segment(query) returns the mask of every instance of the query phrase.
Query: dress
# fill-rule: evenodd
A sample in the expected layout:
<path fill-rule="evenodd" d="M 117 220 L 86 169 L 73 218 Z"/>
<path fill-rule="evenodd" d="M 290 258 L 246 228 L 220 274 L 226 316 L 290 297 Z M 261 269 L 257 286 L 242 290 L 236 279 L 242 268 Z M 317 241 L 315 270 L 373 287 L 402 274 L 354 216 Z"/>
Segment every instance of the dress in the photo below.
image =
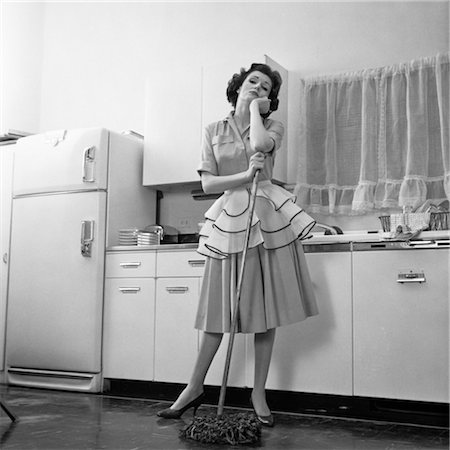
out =
<path fill-rule="evenodd" d="M 302 246 L 301 240 L 307 237 L 316 222 L 295 203 L 295 195 L 270 182 L 276 150 L 280 147 L 285 128 L 280 122 L 266 118 L 263 125 L 274 140 L 275 148 L 266 158 L 264 168 L 260 173 L 240 301 L 237 328 L 237 333 L 257 333 L 303 320 L 318 313 L 316 301 Z M 251 184 L 227 191 L 205 212 L 205 224 L 200 231 L 198 252 L 207 257 L 195 324 L 196 329 L 220 333 L 230 331 L 231 321 L 249 211 Z M 252 151 L 249 144 L 249 127 L 240 134 L 231 112 L 226 119 L 211 124 L 205 127 L 202 144 L 202 158 L 197 171 L 207 171 L 215 175 L 228 175 L 247 170 Z"/>

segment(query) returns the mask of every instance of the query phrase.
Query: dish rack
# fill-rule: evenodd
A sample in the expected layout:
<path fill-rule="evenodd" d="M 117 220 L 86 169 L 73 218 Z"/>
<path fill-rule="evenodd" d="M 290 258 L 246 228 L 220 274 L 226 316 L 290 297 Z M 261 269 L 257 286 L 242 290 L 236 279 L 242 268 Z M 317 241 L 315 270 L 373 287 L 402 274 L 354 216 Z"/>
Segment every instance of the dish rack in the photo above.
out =
<path fill-rule="evenodd" d="M 396 231 L 398 226 L 406 226 L 412 231 L 421 229 L 424 230 L 430 230 L 434 231 L 441 230 L 449 230 L 450 212 L 432 212 L 430 213 L 413 213 L 395 214 L 379 216 L 383 231 L 388 232 Z"/>

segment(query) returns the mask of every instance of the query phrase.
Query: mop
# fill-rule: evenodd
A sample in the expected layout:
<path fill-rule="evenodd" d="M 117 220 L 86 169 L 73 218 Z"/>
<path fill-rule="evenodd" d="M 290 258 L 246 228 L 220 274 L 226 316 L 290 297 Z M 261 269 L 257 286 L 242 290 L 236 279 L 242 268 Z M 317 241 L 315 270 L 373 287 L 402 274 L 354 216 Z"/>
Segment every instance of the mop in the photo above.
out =
<path fill-rule="evenodd" d="M 236 299 L 233 313 L 229 339 L 217 411 L 217 415 L 209 416 L 195 416 L 193 422 L 179 433 L 181 437 L 205 443 L 234 445 L 239 444 L 252 444 L 259 441 L 261 434 L 261 424 L 257 419 L 254 414 L 242 413 L 224 414 L 224 405 L 231 358 L 233 346 L 237 325 L 238 312 L 245 267 L 246 256 L 249 244 L 250 231 L 254 212 L 258 182 L 259 171 L 256 171 L 253 179 L 250 198 L 250 208 L 247 225 L 245 233 L 243 252 L 236 293 Z"/>

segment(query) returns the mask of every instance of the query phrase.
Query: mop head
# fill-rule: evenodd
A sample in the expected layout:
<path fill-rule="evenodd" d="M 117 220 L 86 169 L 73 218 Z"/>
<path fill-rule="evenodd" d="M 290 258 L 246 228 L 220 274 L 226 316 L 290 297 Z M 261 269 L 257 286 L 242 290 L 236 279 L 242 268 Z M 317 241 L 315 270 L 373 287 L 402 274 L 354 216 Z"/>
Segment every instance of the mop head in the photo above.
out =
<path fill-rule="evenodd" d="M 261 435 L 261 424 L 253 414 L 243 413 L 232 414 L 219 416 L 196 416 L 191 424 L 180 432 L 180 437 L 197 441 L 202 443 L 235 445 L 240 444 L 253 444 L 259 442 Z"/>

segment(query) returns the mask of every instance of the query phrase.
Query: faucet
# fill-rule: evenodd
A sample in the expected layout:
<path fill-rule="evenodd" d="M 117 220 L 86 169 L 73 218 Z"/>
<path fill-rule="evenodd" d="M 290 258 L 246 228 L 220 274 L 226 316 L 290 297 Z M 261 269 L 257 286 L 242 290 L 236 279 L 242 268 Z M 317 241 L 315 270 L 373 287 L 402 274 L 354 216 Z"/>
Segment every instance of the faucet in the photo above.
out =
<path fill-rule="evenodd" d="M 315 226 L 319 228 L 321 228 L 325 230 L 324 234 L 327 235 L 333 235 L 344 234 L 341 228 L 337 226 L 331 226 L 324 224 L 320 223 L 316 223 Z"/>

